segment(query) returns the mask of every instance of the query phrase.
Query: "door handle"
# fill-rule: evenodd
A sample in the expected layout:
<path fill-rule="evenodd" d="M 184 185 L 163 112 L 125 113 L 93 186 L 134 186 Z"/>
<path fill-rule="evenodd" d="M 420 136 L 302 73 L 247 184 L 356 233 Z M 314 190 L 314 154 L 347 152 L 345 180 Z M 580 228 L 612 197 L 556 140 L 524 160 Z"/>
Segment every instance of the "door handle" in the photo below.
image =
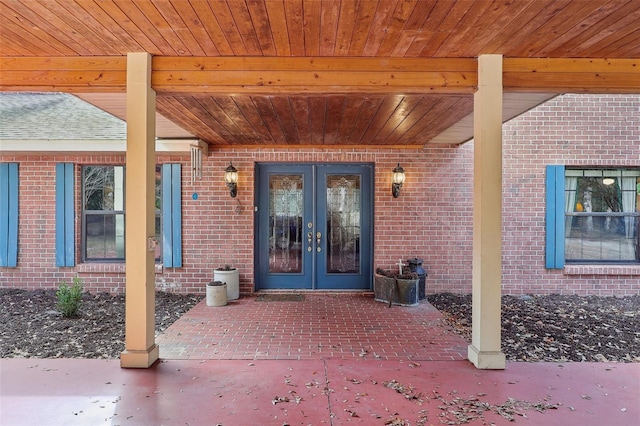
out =
<path fill-rule="evenodd" d="M 317 252 L 321 252 L 321 238 L 322 236 L 321 232 L 318 231 L 316 234 Z"/>
<path fill-rule="evenodd" d="M 310 252 L 312 251 L 313 233 L 310 230 L 307 235 L 308 242 L 308 246 L 307 251 Z"/>

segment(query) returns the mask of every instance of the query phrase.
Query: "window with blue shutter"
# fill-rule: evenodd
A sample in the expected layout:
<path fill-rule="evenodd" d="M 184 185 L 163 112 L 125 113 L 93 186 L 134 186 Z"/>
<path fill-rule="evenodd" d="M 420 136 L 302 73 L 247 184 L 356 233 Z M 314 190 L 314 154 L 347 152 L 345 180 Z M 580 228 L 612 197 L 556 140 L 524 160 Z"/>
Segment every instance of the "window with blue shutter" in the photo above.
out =
<path fill-rule="evenodd" d="M 0 267 L 17 267 L 18 237 L 18 163 L 0 163 Z"/>
<path fill-rule="evenodd" d="M 164 266 L 173 268 L 182 267 L 182 245 L 181 236 L 182 232 L 181 219 L 181 164 L 162 164 L 162 242 L 163 246 L 162 253 L 162 262 Z"/>
<path fill-rule="evenodd" d="M 57 163 L 56 168 L 56 218 L 55 222 L 56 226 L 56 266 L 61 267 L 69 267 L 75 265 L 75 237 L 74 214 L 75 205 L 74 200 L 74 167 L 73 163 Z"/>
<path fill-rule="evenodd" d="M 546 212 L 545 216 L 546 222 L 546 268 L 551 269 L 559 269 L 564 267 L 565 259 L 565 169 L 564 165 L 548 165 L 546 168 Z"/>

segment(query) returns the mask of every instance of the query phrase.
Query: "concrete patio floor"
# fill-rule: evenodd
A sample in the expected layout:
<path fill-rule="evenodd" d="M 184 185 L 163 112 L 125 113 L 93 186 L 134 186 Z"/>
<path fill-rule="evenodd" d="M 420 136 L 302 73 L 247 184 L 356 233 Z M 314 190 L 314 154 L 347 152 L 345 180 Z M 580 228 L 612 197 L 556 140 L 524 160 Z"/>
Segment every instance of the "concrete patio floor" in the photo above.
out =
<path fill-rule="evenodd" d="M 361 424 L 366 425 L 515 424 L 507 418 L 513 416 L 516 424 L 543 425 L 640 425 L 640 364 L 588 363 L 509 363 L 504 371 L 478 370 L 459 353 L 467 343 L 452 332 L 436 309 L 424 301 L 418 307 L 388 307 L 365 295 L 307 295 L 304 302 L 259 302 L 254 298 L 242 298 L 224 307 L 210 308 L 202 302 L 160 336 L 161 360 L 148 370 L 120 369 L 119 360 L 61 359 L 1 359 L 0 364 L 0 425 L 328 425 Z M 450 344 L 448 352 L 441 345 Z"/>

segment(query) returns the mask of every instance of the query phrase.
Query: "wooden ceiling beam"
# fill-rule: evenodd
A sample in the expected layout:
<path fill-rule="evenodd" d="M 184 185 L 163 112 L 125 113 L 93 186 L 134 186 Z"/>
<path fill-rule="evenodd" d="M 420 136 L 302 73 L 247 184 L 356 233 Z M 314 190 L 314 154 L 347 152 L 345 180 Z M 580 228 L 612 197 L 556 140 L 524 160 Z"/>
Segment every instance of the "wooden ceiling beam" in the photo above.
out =
<path fill-rule="evenodd" d="M 503 63 L 503 86 L 505 92 L 570 93 L 585 94 L 590 93 L 613 94 L 640 94 L 640 59 L 584 59 L 572 58 L 568 59 L 552 58 L 537 59 L 531 58 L 504 58 Z"/>
<path fill-rule="evenodd" d="M 152 85 L 158 93 L 169 94 L 322 94 L 341 93 L 466 94 L 475 93 L 477 86 L 477 62 L 475 58 L 461 59 L 411 58 L 329 58 L 235 57 L 231 58 L 193 57 L 153 57 Z M 505 58 L 503 65 L 503 83 L 505 92 L 574 93 L 640 93 L 640 59 L 621 59 Z M 124 92 L 126 88 L 126 57 L 3 57 L 0 73 L 0 91 L 61 91 L 73 93 L 90 92 Z"/>
<path fill-rule="evenodd" d="M 295 94 L 354 93 L 358 92 L 379 93 L 474 93 L 477 85 L 477 62 L 475 58 L 461 59 L 425 59 L 379 58 L 274 57 L 243 57 L 223 58 L 201 57 L 154 57 L 152 85 L 158 93 L 194 93 Z"/>
<path fill-rule="evenodd" d="M 102 92 L 109 93 L 126 91 L 126 56 L 110 56 L 106 57 L 90 56 L 78 57 L 0 57 L 0 91 L 54 91 L 74 93 L 91 92 Z"/>

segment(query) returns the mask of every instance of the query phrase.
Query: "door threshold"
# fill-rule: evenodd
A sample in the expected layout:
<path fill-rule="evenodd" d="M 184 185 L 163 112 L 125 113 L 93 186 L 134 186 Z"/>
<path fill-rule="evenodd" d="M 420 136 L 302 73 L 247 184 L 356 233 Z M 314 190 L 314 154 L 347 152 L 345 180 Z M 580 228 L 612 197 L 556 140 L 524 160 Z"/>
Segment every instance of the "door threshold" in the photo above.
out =
<path fill-rule="evenodd" d="M 262 289 L 253 292 L 252 295 L 255 296 L 262 294 L 305 294 L 310 295 L 333 294 L 352 294 L 373 295 L 373 290 L 351 289 L 333 289 L 335 290 L 327 289 L 318 290 L 308 289 Z"/>

